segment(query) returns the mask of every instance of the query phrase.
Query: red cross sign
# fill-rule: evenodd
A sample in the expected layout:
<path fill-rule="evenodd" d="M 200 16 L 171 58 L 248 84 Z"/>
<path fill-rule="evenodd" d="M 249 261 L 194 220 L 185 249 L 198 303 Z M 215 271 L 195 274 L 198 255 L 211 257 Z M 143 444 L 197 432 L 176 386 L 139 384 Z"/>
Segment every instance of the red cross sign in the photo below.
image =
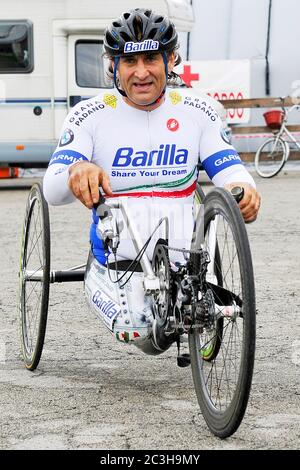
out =
<path fill-rule="evenodd" d="M 184 65 L 183 68 L 183 73 L 179 75 L 184 82 L 187 86 L 187 87 L 191 87 L 191 81 L 198 81 L 200 78 L 198 73 L 193 74 L 192 72 L 191 74 L 191 66 L 189 65 Z"/>

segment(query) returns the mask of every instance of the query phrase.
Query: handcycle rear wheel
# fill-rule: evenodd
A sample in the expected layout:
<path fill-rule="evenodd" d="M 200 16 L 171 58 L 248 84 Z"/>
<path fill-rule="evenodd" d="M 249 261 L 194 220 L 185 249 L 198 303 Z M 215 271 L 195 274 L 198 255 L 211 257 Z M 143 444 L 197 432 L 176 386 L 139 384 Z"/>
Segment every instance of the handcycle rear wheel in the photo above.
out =
<path fill-rule="evenodd" d="M 245 412 L 251 387 L 254 363 L 255 345 L 255 319 L 256 315 L 254 281 L 250 248 L 244 222 L 236 202 L 228 192 L 219 188 L 209 192 L 204 201 L 204 216 L 200 217 L 195 240 L 192 248 L 198 249 L 202 246 L 211 256 L 211 262 L 215 262 L 215 256 L 211 254 L 208 239 L 209 234 L 213 229 L 219 252 L 222 276 L 216 275 L 214 279 L 210 284 L 214 293 L 214 300 L 217 305 L 223 305 L 225 300 L 218 297 L 226 292 L 226 304 L 231 306 L 233 312 L 236 307 L 236 314 L 223 316 L 220 311 L 213 324 L 208 328 L 215 332 L 215 338 L 210 333 L 208 341 L 202 324 L 195 323 L 189 333 L 189 343 L 194 384 L 200 408 L 210 430 L 216 435 L 222 438 L 226 438 L 235 432 L 240 424 Z M 209 358 L 206 352 L 212 343 L 212 350 Z M 222 324 L 217 322 L 222 318 Z"/>
<path fill-rule="evenodd" d="M 264 178 L 268 178 L 272 177 L 276 175 L 280 172 L 288 158 L 290 149 L 287 143 L 283 140 L 274 136 L 263 143 L 258 149 L 255 156 L 255 168 L 259 176 Z"/>
<path fill-rule="evenodd" d="M 46 329 L 49 297 L 50 273 L 50 231 L 48 205 L 44 198 L 41 185 L 38 183 L 33 185 L 28 196 L 27 202 L 22 236 L 19 278 L 19 315 L 22 353 L 26 368 L 33 371 L 39 363 L 43 348 Z"/>

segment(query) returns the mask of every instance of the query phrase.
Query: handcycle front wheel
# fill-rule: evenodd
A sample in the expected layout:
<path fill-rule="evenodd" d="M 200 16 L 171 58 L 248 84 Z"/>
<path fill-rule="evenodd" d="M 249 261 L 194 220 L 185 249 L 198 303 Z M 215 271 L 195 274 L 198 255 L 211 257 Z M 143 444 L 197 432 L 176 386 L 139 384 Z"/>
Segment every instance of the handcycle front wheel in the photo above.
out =
<path fill-rule="evenodd" d="M 204 360 L 209 361 L 213 360 L 219 352 L 221 342 L 223 327 L 223 318 L 219 318 L 210 330 L 205 330 L 203 341 L 207 346 L 201 349 L 201 354 Z M 217 285 L 223 286 L 222 275 L 222 268 L 218 243 L 216 243 L 213 270 L 213 274 L 216 278 Z M 196 211 L 196 217 L 201 205 L 204 201 L 205 197 L 205 194 L 199 182 L 197 182 L 196 189 L 195 199 Z"/>
<path fill-rule="evenodd" d="M 288 158 L 290 150 L 288 145 L 285 141 L 278 137 L 274 136 L 263 143 L 258 149 L 255 156 L 255 168 L 259 176 L 264 178 L 268 178 L 272 177 L 276 175 L 280 172 Z"/>
<path fill-rule="evenodd" d="M 206 281 L 213 295 L 215 318 L 207 324 L 196 320 L 189 333 L 189 342 L 193 379 L 196 393 L 201 411 L 210 430 L 218 437 L 225 438 L 233 434 L 240 424 L 245 412 L 250 392 L 254 365 L 255 343 L 255 293 L 251 254 L 245 225 L 236 202 L 227 191 L 219 188 L 213 190 L 206 196 L 203 204 L 204 212 L 198 220 L 196 236 L 192 248 L 197 250 L 201 247 L 208 252 L 210 263 L 213 263 L 215 275 Z M 191 260 L 196 275 L 197 267 L 197 255 L 193 254 Z M 212 238 L 216 239 L 212 250 Z M 216 262 L 220 265 L 216 273 Z M 227 306 L 227 314 L 222 308 Z"/>
<path fill-rule="evenodd" d="M 20 266 L 19 277 L 19 315 L 22 353 L 26 368 L 33 371 L 39 363 L 43 348 L 46 329 L 49 297 L 50 273 L 50 230 L 48 206 L 44 198 L 41 185 L 38 183 L 33 185 L 28 196 L 27 202 L 22 236 Z"/>

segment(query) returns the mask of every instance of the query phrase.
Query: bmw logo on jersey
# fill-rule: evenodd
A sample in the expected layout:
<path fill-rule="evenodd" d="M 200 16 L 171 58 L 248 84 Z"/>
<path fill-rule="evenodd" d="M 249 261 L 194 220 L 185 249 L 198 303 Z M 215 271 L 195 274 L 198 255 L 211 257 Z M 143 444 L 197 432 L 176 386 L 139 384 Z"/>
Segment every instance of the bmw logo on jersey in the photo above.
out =
<path fill-rule="evenodd" d="M 74 134 L 72 130 L 70 129 L 66 129 L 64 130 L 59 142 L 59 147 L 62 147 L 67 145 L 71 143 L 74 139 Z"/>

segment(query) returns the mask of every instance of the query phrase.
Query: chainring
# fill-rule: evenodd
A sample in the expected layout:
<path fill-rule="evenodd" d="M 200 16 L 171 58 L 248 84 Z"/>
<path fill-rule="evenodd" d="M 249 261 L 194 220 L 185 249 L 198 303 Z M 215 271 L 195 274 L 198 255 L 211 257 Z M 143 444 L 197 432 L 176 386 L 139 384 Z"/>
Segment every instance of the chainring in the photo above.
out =
<path fill-rule="evenodd" d="M 160 288 L 158 293 L 153 294 L 154 305 L 155 315 L 160 324 L 165 324 L 167 320 L 169 310 L 171 306 L 172 300 L 172 290 L 173 284 L 171 268 L 167 249 L 167 245 L 164 240 L 160 239 L 157 243 L 154 250 L 152 261 L 152 267 L 155 274 L 159 279 L 160 283 Z"/>

